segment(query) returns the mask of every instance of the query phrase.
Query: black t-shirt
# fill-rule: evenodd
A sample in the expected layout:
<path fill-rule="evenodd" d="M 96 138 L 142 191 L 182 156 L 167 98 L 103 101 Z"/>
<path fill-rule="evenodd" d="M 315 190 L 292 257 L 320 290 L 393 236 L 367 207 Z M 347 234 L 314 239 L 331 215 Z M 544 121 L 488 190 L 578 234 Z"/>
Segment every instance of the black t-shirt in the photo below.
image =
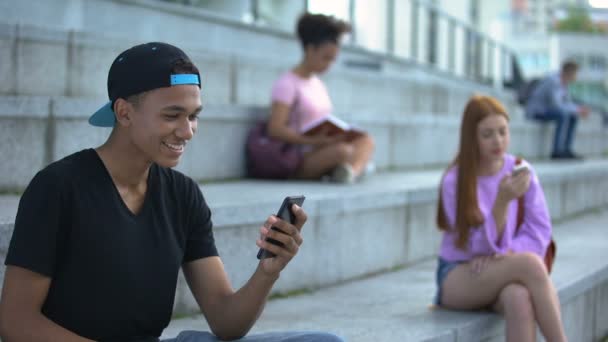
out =
<path fill-rule="evenodd" d="M 25 268 L 53 278 L 42 310 L 43 314 L 62 327 L 87 338 L 105 341 L 129 341 L 159 336 L 170 321 L 174 299 L 179 268 L 184 263 L 198 259 L 217 255 L 212 232 L 211 213 L 197 184 L 179 172 L 153 164 L 149 172 L 147 189 L 144 202 L 139 213 L 135 216 L 124 203 L 102 161 L 94 150 L 88 149 L 69 156 L 48 166 L 36 175 L 21 198 L 13 234 L 5 263 Z"/>

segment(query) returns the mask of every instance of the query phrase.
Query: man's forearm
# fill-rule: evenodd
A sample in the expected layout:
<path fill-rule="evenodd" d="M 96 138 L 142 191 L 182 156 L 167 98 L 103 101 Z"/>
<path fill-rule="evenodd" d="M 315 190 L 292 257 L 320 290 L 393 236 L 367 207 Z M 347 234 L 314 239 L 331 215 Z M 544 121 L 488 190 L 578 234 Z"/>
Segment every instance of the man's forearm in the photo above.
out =
<path fill-rule="evenodd" d="M 246 284 L 233 294 L 217 305 L 216 312 L 216 322 L 209 322 L 214 334 L 223 339 L 234 339 L 244 336 L 252 327 L 262 312 L 272 287 L 278 278 L 278 275 L 272 276 L 264 274 L 258 266 L 255 272 Z"/>
<path fill-rule="evenodd" d="M 91 342 L 91 340 L 81 337 L 58 325 L 41 314 L 36 314 L 35 316 L 23 319 L 15 317 L 10 318 L 11 321 L 2 324 L 8 326 L 3 330 L 1 335 L 2 341 L 9 342 L 19 342 L 23 341 L 34 342 L 50 342 L 54 341 L 77 342 Z"/>

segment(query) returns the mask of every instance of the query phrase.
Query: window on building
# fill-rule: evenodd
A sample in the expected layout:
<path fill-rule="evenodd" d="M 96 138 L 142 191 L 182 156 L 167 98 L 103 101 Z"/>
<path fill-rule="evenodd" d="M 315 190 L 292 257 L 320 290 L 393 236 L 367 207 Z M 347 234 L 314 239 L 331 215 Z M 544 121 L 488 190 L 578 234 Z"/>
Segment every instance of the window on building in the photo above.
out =
<path fill-rule="evenodd" d="M 249 0 L 234 0 L 230 1 L 218 0 L 163 0 L 163 1 L 193 6 L 201 8 L 218 14 L 222 16 L 246 22 L 252 22 L 254 18 L 251 3 Z"/>
<path fill-rule="evenodd" d="M 289 1 L 279 0 L 256 0 L 257 6 L 256 10 L 257 18 L 257 22 L 260 24 L 290 32 L 294 32 L 296 23 L 299 16 L 306 11 L 306 1 L 295 1 L 293 0 Z"/>
<path fill-rule="evenodd" d="M 332 15 L 336 17 L 346 21 L 350 20 L 351 4 L 351 0 L 334 0 L 330 1 L 324 0 L 308 0 L 308 11 L 312 13 L 319 13 L 328 15 Z"/>
<path fill-rule="evenodd" d="M 588 57 L 588 65 L 590 69 L 598 71 L 602 71 L 606 70 L 607 64 L 606 58 L 605 56 L 597 55 L 592 55 Z"/>

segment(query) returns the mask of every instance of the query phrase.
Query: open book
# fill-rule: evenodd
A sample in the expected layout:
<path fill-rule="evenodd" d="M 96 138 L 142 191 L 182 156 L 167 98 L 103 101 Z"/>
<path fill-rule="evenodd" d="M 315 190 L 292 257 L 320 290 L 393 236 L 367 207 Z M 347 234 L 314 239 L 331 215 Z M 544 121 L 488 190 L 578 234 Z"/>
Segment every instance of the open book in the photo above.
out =
<path fill-rule="evenodd" d="M 328 135 L 333 136 L 333 135 L 346 134 L 348 140 L 354 139 L 365 132 L 332 115 L 328 115 L 315 120 L 301 127 L 302 134 L 310 136 L 320 134 L 324 132 Z"/>

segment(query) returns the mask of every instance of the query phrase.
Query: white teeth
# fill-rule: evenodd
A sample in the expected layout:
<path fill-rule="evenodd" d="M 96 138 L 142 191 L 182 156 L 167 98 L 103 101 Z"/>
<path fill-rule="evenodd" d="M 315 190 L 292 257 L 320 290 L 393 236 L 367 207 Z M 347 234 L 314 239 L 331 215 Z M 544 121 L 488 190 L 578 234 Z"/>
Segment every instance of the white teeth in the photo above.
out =
<path fill-rule="evenodd" d="M 175 151 L 182 151 L 184 148 L 184 144 L 172 144 L 165 142 L 163 142 L 164 145 L 171 149 Z"/>

